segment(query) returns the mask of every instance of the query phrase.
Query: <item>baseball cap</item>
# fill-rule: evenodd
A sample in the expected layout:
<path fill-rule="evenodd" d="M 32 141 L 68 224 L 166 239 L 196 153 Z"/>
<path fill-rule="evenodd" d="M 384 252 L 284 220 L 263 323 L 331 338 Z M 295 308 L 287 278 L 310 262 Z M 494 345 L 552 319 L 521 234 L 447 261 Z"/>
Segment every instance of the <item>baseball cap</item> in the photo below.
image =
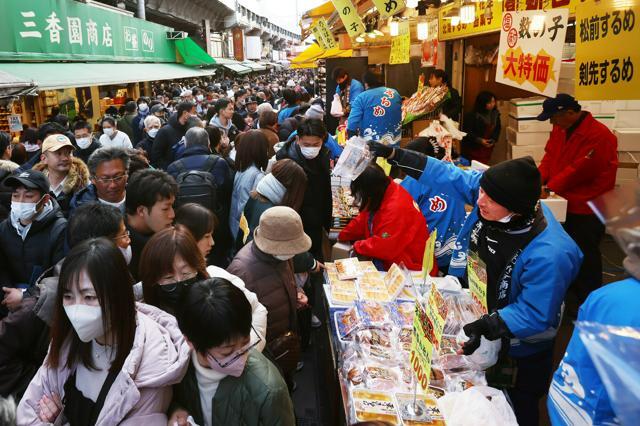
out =
<path fill-rule="evenodd" d="M 151 106 L 150 112 L 153 114 L 160 112 L 163 112 L 167 109 L 161 104 L 157 104 L 152 107 Z"/>
<path fill-rule="evenodd" d="M 546 99 L 543 103 L 543 111 L 539 116 L 538 114 L 537 120 L 541 121 L 545 121 L 549 119 L 554 115 L 569 109 L 576 111 L 580 111 L 581 107 L 577 100 L 571 96 L 567 94 L 561 93 L 554 98 L 550 98 Z"/>
<path fill-rule="evenodd" d="M 245 104 L 247 104 L 256 103 L 257 105 L 257 100 L 255 96 L 251 96 L 247 98 Z"/>
<path fill-rule="evenodd" d="M 63 147 L 68 146 L 74 149 L 75 148 L 68 137 L 62 134 L 54 134 L 45 138 L 42 147 L 42 153 L 49 152 L 53 152 L 58 150 Z"/>
<path fill-rule="evenodd" d="M 14 189 L 19 186 L 23 186 L 30 189 L 39 189 L 43 194 L 49 192 L 50 184 L 48 179 L 42 172 L 31 169 L 32 170 L 26 170 L 18 174 L 7 177 L 4 181 L 4 185 Z"/>

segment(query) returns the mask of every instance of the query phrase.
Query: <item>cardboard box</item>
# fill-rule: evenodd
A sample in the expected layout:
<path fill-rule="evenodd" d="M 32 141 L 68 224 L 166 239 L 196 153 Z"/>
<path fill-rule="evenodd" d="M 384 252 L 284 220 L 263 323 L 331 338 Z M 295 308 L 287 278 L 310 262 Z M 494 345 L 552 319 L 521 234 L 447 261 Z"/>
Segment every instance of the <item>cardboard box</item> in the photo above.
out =
<path fill-rule="evenodd" d="M 627 151 L 618 151 L 618 159 L 619 163 L 634 163 L 632 162 L 640 163 L 640 151 L 631 152 Z"/>
<path fill-rule="evenodd" d="M 512 128 L 518 132 L 551 132 L 552 126 L 549 120 L 545 121 L 538 121 L 535 116 L 529 117 L 521 117 L 517 118 L 510 114 L 508 122 L 508 126 Z"/>
<path fill-rule="evenodd" d="M 413 138 L 417 138 L 420 132 L 429 127 L 432 121 L 433 120 L 420 119 L 422 120 L 416 120 L 411 123 L 411 133 Z"/>
<path fill-rule="evenodd" d="M 551 196 L 546 199 L 542 199 L 541 202 L 549 208 L 552 212 L 554 216 L 560 223 L 564 223 L 566 220 L 567 207 L 568 203 L 566 199 L 554 193 L 553 196 Z"/>
<path fill-rule="evenodd" d="M 615 127 L 616 121 L 616 116 L 614 115 L 593 115 L 594 118 L 601 123 L 605 125 L 608 129 L 613 131 Z"/>
<path fill-rule="evenodd" d="M 550 136 L 550 132 L 518 132 L 514 129 L 508 126 L 506 132 L 507 136 L 507 140 L 515 145 L 540 145 L 545 146 Z"/>
<path fill-rule="evenodd" d="M 509 115 L 516 117 L 529 117 L 536 116 L 542 112 L 542 104 L 546 98 L 542 97 L 533 97 L 529 98 L 517 98 L 511 99 L 509 106 Z"/>
<path fill-rule="evenodd" d="M 540 163 L 545 153 L 545 145 L 515 145 L 509 142 L 508 147 L 508 157 L 511 159 L 520 158 L 528 156 L 534 157 L 533 158 L 536 163 Z"/>
<path fill-rule="evenodd" d="M 557 93 L 564 93 L 568 94 L 572 96 L 575 96 L 575 81 L 573 78 L 569 79 L 561 78 L 557 81 L 559 81 L 558 86 Z"/>
<path fill-rule="evenodd" d="M 626 110 L 618 110 L 616 115 L 615 126 L 616 129 L 622 129 L 637 128 L 640 123 L 640 109 L 636 110 L 624 109 Z"/>
<path fill-rule="evenodd" d="M 640 100 L 625 100 L 623 101 L 617 101 L 619 105 L 618 109 L 623 110 L 640 110 Z"/>
<path fill-rule="evenodd" d="M 333 261 L 350 257 L 350 251 L 354 248 L 351 244 L 343 242 L 337 242 L 332 246 L 331 257 Z"/>
<path fill-rule="evenodd" d="M 587 101 L 579 100 L 579 104 L 581 105 L 582 109 L 591 112 L 594 116 L 599 115 L 610 115 L 614 116 L 619 107 L 618 101 L 612 100 L 607 100 Z"/>
<path fill-rule="evenodd" d="M 618 144 L 618 151 L 626 151 L 631 152 L 640 151 L 640 128 L 635 128 L 631 129 L 615 129 L 614 132 L 617 138 Z"/>

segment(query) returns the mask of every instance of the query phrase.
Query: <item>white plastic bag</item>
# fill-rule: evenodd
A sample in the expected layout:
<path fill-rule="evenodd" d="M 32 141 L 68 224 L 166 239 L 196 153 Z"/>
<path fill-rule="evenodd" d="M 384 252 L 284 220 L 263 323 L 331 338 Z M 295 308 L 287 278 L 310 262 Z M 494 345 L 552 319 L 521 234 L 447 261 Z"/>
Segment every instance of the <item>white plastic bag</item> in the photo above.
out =
<path fill-rule="evenodd" d="M 471 361 L 480 367 L 485 370 L 495 365 L 498 360 L 498 356 L 501 349 L 501 338 L 493 341 L 488 341 L 485 337 L 481 337 L 481 343 L 477 350 L 472 354 L 466 357 Z M 465 341 L 469 339 L 465 336 Z"/>
<path fill-rule="evenodd" d="M 462 140 L 466 135 L 466 133 L 459 130 L 459 124 L 450 118 L 443 114 L 440 114 L 439 120 L 445 128 L 451 135 L 453 139 L 458 140 Z"/>
<path fill-rule="evenodd" d="M 330 114 L 334 117 L 338 118 L 343 116 L 344 114 L 343 108 L 341 102 L 339 94 L 335 94 L 333 100 L 331 104 Z"/>
<path fill-rule="evenodd" d="M 333 175 L 349 180 L 355 180 L 366 168 L 372 158 L 371 154 L 368 149 L 366 140 L 357 136 L 355 136 L 347 141 L 344 151 L 340 156 L 336 165 L 333 171 Z"/>
<path fill-rule="evenodd" d="M 437 120 L 433 120 L 428 127 L 421 131 L 417 136 L 426 137 L 435 137 L 438 144 L 445 151 L 445 155 L 442 159 L 442 161 L 452 161 L 451 155 L 452 137 L 445 127 Z"/>
<path fill-rule="evenodd" d="M 518 425 L 515 415 L 506 398 L 500 390 L 489 387 L 481 386 L 475 386 L 462 392 L 457 392 L 447 393 L 437 401 L 438 408 L 444 416 L 447 426 L 516 426 Z"/>

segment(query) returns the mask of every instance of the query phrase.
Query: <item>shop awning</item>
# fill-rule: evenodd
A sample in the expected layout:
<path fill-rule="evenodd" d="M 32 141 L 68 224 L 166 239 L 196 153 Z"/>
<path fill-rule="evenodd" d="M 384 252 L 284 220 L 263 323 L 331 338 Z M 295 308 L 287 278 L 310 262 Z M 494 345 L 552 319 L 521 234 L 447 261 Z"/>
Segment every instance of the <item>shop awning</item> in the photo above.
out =
<path fill-rule="evenodd" d="M 249 61 L 244 61 L 240 63 L 240 64 L 251 69 L 251 71 L 265 71 L 266 67 L 263 65 L 255 62 Z"/>
<path fill-rule="evenodd" d="M 194 41 L 190 38 L 187 38 L 175 40 L 175 44 L 178 55 L 178 60 L 185 65 L 197 66 L 206 65 L 211 65 L 216 63 L 216 61 Z"/>
<path fill-rule="evenodd" d="M 323 54 L 324 51 L 318 44 L 314 43 L 311 45 L 296 57 L 291 60 L 292 64 L 308 62 Z"/>
<path fill-rule="evenodd" d="M 0 98 L 15 96 L 28 93 L 34 90 L 36 86 L 34 82 L 25 79 L 5 72 L 0 71 Z"/>
<path fill-rule="evenodd" d="M 248 67 L 241 64 L 240 62 L 233 59 L 223 58 L 214 58 L 216 64 L 221 66 L 240 75 L 246 74 L 252 71 L 252 69 Z"/>
<path fill-rule="evenodd" d="M 328 50 L 323 53 L 319 56 L 315 58 L 314 59 L 314 60 L 331 58 L 338 58 L 349 57 L 353 56 L 353 51 L 350 49 L 346 50 L 342 50 L 337 47 Z"/>
<path fill-rule="evenodd" d="M 0 63 L 0 71 L 22 79 L 31 81 L 37 85 L 39 90 L 52 90 L 66 88 L 96 86 L 138 82 L 187 78 L 194 78 L 212 75 L 216 73 L 214 69 L 199 69 L 179 64 L 159 63 L 58 63 L 54 62 L 30 63 L 25 62 L 21 63 Z"/>
<path fill-rule="evenodd" d="M 308 69 L 317 68 L 317 64 L 314 60 L 310 62 L 296 63 L 291 65 L 290 69 Z"/>

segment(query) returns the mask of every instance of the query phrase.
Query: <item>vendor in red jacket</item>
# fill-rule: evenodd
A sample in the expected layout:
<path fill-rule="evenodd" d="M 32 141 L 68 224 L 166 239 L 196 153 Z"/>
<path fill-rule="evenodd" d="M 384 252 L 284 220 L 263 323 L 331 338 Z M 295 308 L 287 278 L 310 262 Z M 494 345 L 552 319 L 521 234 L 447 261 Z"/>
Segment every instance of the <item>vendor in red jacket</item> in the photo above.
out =
<path fill-rule="evenodd" d="M 384 171 L 377 164 L 370 164 L 362 174 L 351 183 L 351 192 L 360 208 L 360 214 L 347 225 L 339 235 L 338 241 L 354 241 L 354 251 L 360 256 L 371 258 L 379 269 L 389 269 L 393 263 L 400 264 L 401 261 L 409 270 L 421 270 L 426 241 L 429 235 L 426 222 L 419 208 L 406 190 L 385 175 Z M 430 274 L 437 275 L 436 262 Z"/>
<path fill-rule="evenodd" d="M 584 260 L 578 276 L 569 291 L 574 293 L 580 305 L 584 302 L 589 293 L 602 286 L 602 268 L 601 255 L 599 247 L 605 231 L 604 227 L 588 206 L 587 202 L 614 188 L 618 163 L 617 152 L 617 138 L 606 126 L 599 122 L 588 111 L 582 111 L 579 103 L 568 94 L 558 94 L 556 98 L 546 99 L 543 104 L 543 111 L 537 118 L 542 121 L 549 119 L 554 126 L 545 149 L 545 154 L 539 167 L 544 189 L 555 192 L 568 200 L 567 218 L 564 226 L 566 231 L 574 240 L 584 254 Z"/>

